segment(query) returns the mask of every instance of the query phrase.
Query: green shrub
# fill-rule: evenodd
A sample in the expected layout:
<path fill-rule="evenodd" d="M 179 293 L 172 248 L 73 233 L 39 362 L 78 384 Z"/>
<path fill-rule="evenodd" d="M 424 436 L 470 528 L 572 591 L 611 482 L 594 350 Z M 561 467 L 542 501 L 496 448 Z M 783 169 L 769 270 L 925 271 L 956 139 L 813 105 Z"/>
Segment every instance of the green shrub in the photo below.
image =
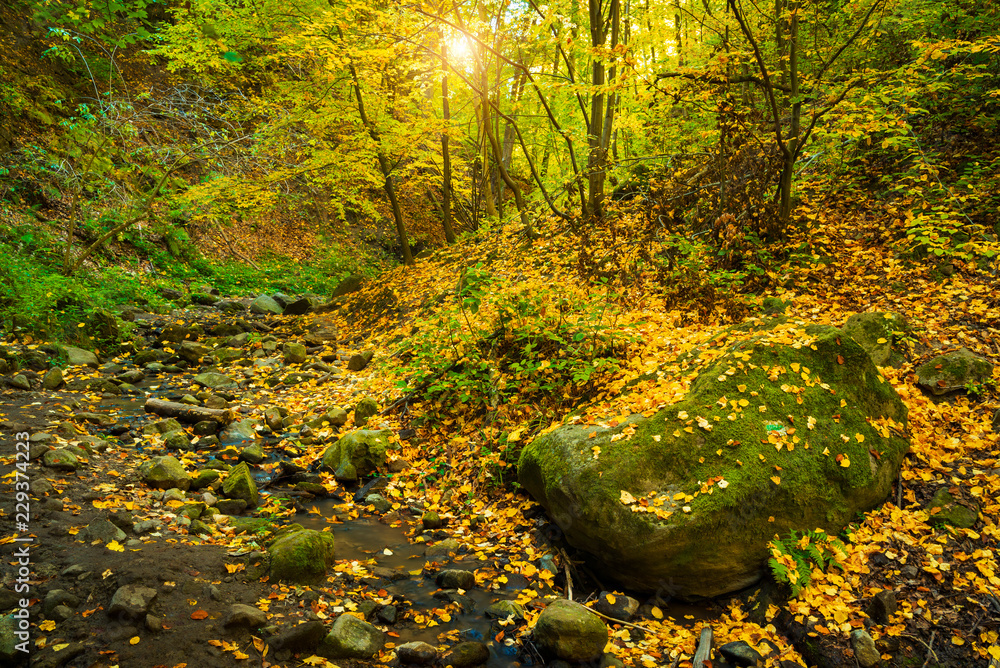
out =
<path fill-rule="evenodd" d="M 600 380 L 619 370 L 619 356 L 632 338 L 631 332 L 615 326 L 614 296 L 606 292 L 604 299 L 595 299 L 583 294 L 555 294 L 549 287 L 535 283 L 516 286 L 500 286 L 500 279 L 479 264 L 462 272 L 454 293 L 428 307 L 438 312 L 417 323 L 421 331 L 411 338 L 411 348 L 405 352 L 403 374 L 409 378 L 398 385 L 427 401 L 434 412 L 445 414 L 492 409 L 511 401 L 530 402 L 539 406 L 558 406 L 572 403 Z"/>

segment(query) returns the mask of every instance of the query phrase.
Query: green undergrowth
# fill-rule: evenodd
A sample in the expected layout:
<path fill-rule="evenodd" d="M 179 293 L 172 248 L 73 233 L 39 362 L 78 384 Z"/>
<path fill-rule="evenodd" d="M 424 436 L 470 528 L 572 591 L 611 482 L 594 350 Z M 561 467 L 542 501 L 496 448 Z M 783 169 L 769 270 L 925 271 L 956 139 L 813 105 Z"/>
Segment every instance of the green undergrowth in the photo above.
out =
<path fill-rule="evenodd" d="M 425 401 L 424 408 L 432 415 L 472 414 L 492 410 L 511 402 L 529 402 L 552 409 L 569 406 L 610 375 L 617 372 L 627 344 L 636 339 L 631 327 L 617 326 L 615 296 L 605 284 L 594 284 L 592 293 L 575 292 L 557 284 L 508 280 L 482 262 L 461 271 L 455 290 L 443 293 L 426 306 L 424 316 L 415 320 L 415 330 L 399 357 L 402 361 L 400 388 Z"/>
<path fill-rule="evenodd" d="M 91 263 L 69 276 L 63 272 L 62 246 L 54 228 L 30 219 L 18 219 L 7 212 L 4 218 L 16 220 L 0 231 L 0 330 L 14 335 L 65 342 L 89 348 L 114 350 L 130 338 L 132 326 L 120 320 L 120 314 L 131 308 L 160 314 L 191 305 L 191 294 L 215 288 L 221 297 L 239 297 L 272 292 L 329 294 L 348 273 L 362 269 L 334 245 L 318 253 L 314 261 L 301 263 L 276 254 L 262 259 L 254 267 L 243 261 L 219 261 L 203 257 L 195 250 L 183 259 L 170 256 L 156 234 L 136 244 L 120 244 L 113 253 L 96 254 Z M 109 328 L 94 325 L 110 316 L 116 323 Z M 165 297 L 164 289 L 181 292 L 179 300 Z"/>

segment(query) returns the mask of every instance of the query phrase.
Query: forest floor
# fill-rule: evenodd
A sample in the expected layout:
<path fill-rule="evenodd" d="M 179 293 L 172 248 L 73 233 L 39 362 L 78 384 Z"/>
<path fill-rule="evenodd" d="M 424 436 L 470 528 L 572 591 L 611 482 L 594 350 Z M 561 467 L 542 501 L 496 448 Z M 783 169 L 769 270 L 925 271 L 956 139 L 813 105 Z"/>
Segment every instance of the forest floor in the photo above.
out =
<path fill-rule="evenodd" d="M 311 357 L 335 368 L 299 383 L 269 386 L 252 364 L 219 365 L 241 383 L 226 402 L 244 417 L 259 417 L 270 406 L 312 419 L 335 405 L 352 409 L 362 397 L 374 397 L 382 412 L 369 420 L 392 432 L 391 471 L 382 493 L 390 506 L 379 511 L 325 474 L 326 499 L 269 487 L 254 515 L 279 523 L 327 525 L 345 546 L 323 586 L 286 586 L 250 577 L 260 537 L 220 525 L 210 536 L 191 536 L 175 512 L 184 503 L 166 500 L 141 482 L 136 469 L 149 457 L 167 452 L 158 436 L 142 434 L 141 395 L 126 399 L 89 392 L 0 389 L 3 495 L 12 499 L 17 469 L 13 448 L 16 433 L 47 434 L 38 445 L 78 444 L 86 431 L 111 442 L 74 472 L 58 473 L 33 459 L 27 475 L 52 487 L 30 499 L 32 666 L 269 666 L 326 665 L 326 659 L 269 646 L 264 636 L 227 619 L 235 602 L 256 606 L 278 633 L 297 622 L 393 608 L 392 623 L 378 618 L 391 640 L 373 663 L 396 666 L 395 644 L 418 638 L 445 649 L 472 632 L 490 645 L 493 667 L 534 661 L 529 632 L 546 596 L 566 596 L 570 578 L 576 600 L 593 604 L 601 589 L 531 499 L 516 487 L 516 449 L 586 397 L 591 420 L 607 420 L 671 403 L 671 394 L 649 398 L 626 383 L 708 339 L 749 309 L 733 295 L 716 296 L 709 305 L 679 301 L 677 292 L 650 280 L 600 295 L 579 279 L 572 236 L 554 230 L 527 246 L 515 231 L 506 230 L 443 250 L 412 268 L 395 269 L 342 301 L 340 310 L 322 315 L 250 318 L 209 309 L 176 311 L 167 317 L 140 314 L 152 334 L 171 324 L 209 329 L 242 317 L 254 328 L 242 360 L 268 342 L 307 341 Z M 853 629 L 867 628 L 888 666 L 984 666 L 1000 652 L 1000 582 L 997 562 L 1000 480 L 996 387 L 934 399 L 916 386 L 913 369 L 935 355 L 962 347 L 1000 363 L 1000 300 L 994 268 L 958 262 L 929 264 L 899 257 L 882 244 L 890 230 L 873 221 L 832 215 L 811 239 L 815 261 L 784 265 L 761 295 L 785 299 L 787 318 L 839 326 L 854 312 L 900 312 L 917 327 L 901 367 L 881 369 L 908 407 L 911 447 L 892 495 L 844 534 L 847 550 L 842 570 L 813 571 L 811 583 L 791 600 L 773 596 L 763 611 L 744 595 L 691 607 L 638 595 L 640 615 L 627 624 L 610 621 L 609 651 L 630 666 L 689 665 L 702 627 L 711 624 L 717 644 L 744 639 L 767 655 L 767 665 L 855 666 L 848 638 Z M 399 388 L 413 368 L 402 354 L 456 334 L 436 319 L 454 299 L 461 267 L 489 269 L 489 282 L 475 298 L 485 304 L 500 295 L 536 295 L 556 309 L 561 300 L 597 303 L 628 347 L 620 370 L 598 378 L 582 397 L 569 394 L 558 402 L 509 401 L 488 411 L 434 406 Z M 334 435 L 320 428 L 313 443 L 267 438 L 258 472 L 265 482 L 288 461 L 312 467 Z M 475 571 L 479 599 L 428 598 L 434 573 L 453 562 Z M 139 583 L 158 590 L 149 619 L 111 617 L 108 601 L 120 586 Z M 934 524 L 927 503 L 942 488 L 979 512 L 975 526 L 965 529 Z M 192 384 L 192 370 L 148 376 L 140 390 L 167 397 L 202 391 Z M 482 610 L 497 599 L 513 599 L 527 607 L 523 621 L 483 620 Z M 899 607 L 886 624 L 872 624 L 866 611 L 876 592 L 895 591 Z M 128 529 L 128 540 L 84 540 L 89 523 L 102 517 Z M 18 546 L 13 504 L 5 504 L 1 522 L 5 562 Z M 237 459 L 238 451 L 203 451 L 175 453 L 191 471 L 212 457 Z M 457 556 L 424 558 L 423 547 L 448 537 L 458 541 Z M 472 326 L 488 327 L 489 308 L 449 312 Z M 45 342 L 8 337 L 4 345 L 22 352 L 44 348 Z M 355 372 L 344 368 L 353 353 L 373 353 L 372 363 Z M 111 370 L 75 368 L 66 379 L 109 377 Z M 439 512 L 444 527 L 425 531 L 420 515 Z M 135 522 L 159 521 L 160 529 L 139 536 L 130 531 Z M 73 419 L 82 411 L 108 415 L 104 426 Z M 136 352 L 108 361 L 129 370 Z M 368 537 L 349 548 L 351 531 Z M 81 426 L 76 433 L 59 425 L 67 420 Z M 58 598 L 70 609 L 54 613 Z"/>

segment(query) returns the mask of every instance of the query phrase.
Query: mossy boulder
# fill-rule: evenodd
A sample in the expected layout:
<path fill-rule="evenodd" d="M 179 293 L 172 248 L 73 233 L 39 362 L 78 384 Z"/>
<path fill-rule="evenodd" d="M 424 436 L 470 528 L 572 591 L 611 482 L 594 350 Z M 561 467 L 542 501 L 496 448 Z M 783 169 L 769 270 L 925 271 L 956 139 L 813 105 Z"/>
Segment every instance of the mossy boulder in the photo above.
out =
<path fill-rule="evenodd" d="M 898 366 L 906 360 L 898 347 L 900 337 L 910 332 L 911 328 L 905 317 L 899 314 L 890 312 L 858 313 L 850 317 L 843 326 L 843 331 L 869 353 L 874 364 L 878 366 Z"/>
<path fill-rule="evenodd" d="M 99 358 L 93 352 L 72 346 L 57 346 L 57 350 L 65 357 L 69 366 L 88 366 L 96 368 L 99 364 Z"/>
<path fill-rule="evenodd" d="M 282 348 L 283 358 L 286 364 L 299 364 L 305 362 L 308 356 L 306 347 L 302 344 L 293 342 L 286 342 Z"/>
<path fill-rule="evenodd" d="M 231 499 L 240 499 L 246 502 L 246 507 L 253 508 L 257 506 L 259 501 L 259 492 L 247 465 L 244 461 L 229 471 L 223 483 L 222 489 L 225 496 Z"/>
<path fill-rule="evenodd" d="M 737 343 L 715 345 L 661 370 L 664 376 L 647 390 L 666 394 L 684 392 L 679 380 L 699 364 L 698 372 L 681 400 L 649 417 L 634 415 L 614 426 L 567 424 L 535 439 L 524 450 L 519 461 L 519 482 L 543 505 L 574 546 L 588 553 L 602 573 L 635 590 L 657 590 L 688 599 L 721 595 L 753 584 L 762 575 L 769 540 L 792 530 L 821 528 L 833 534 L 886 497 L 910 443 L 904 438 L 906 408 L 860 346 L 836 327 L 773 323 L 751 332 L 735 330 Z"/>
<path fill-rule="evenodd" d="M 297 584 L 318 584 L 324 580 L 328 569 L 334 562 L 334 537 L 332 533 L 304 529 L 289 533 L 277 539 L 268 549 L 270 560 L 269 572 L 271 580 Z"/>
<path fill-rule="evenodd" d="M 354 481 L 363 476 L 373 472 L 385 464 L 388 445 L 387 432 L 380 430 L 356 430 L 342 437 L 327 449 L 322 456 L 321 468 L 332 471 L 338 480 L 347 481 Z"/>
<path fill-rule="evenodd" d="M 67 448 L 59 448 L 46 451 L 43 456 L 43 464 L 47 467 L 62 471 L 74 471 L 82 466 L 77 455 Z"/>
<path fill-rule="evenodd" d="M 230 388 L 235 386 L 235 381 L 230 377 L 224 374 L 215 372 L 204 372 L 194 376 L 193 380 L 196 384 L 209 389 L 215 389 Z"/>
<path fill-rule="evenodd" d="M 970 529 L 978 522 L 979 509 L 959 502 L 947 489 L 939 489 L 925 507 L 930 516 L 930 522 L 937 524 Z"/>
<path fill-rule="evenodd" d="M 283 312 L 283 308 L 273 297 L 266 295 L 259 295 L 252 303 L 250 307 L 250 312 L 256 314 L 264 314 L 281 315 Z"/>
<path fill-rule="evenodd" d="M 607 626 L 592 610 L 578 603 L 565 599 L 560 599 L 550 603 L 540 615 L 532 632 L 533 640 L 543 654 L 556 659 L 573 662 L 585 662 L 597 660 L 603 652 L 609 637 Z"/>
<path fill-rule="evenodd" d="M 965 348 L 938 356 L 920 366 L 917 370 L 918 384 L 937 396 L 966 389 L 967 385 L 979 385 L 992 376 L 993 366 L 989 361 Z"/>
<path fill-rule="evenodd" d="M 355 407 L 354 420 L 356 427 L 361 427 L 365 426 L 371 417 L 377 415 L 379 408 L 377 402 L 372 397 L 364 397 Z"/>
<path fill-rule="evenodd" d="M 382 647 L 386 636 L 381 630 L 369 623 L 351 615 L 344 614 L 339 616 L 332 626 L 330 632 L 322 641 L 317 651 L 318 655 L 330 659 L 372 659 Z"/>
<path fill-rule="evenodd" d="M 177 488 L 183 490 L 188 490 L 191 485 L 191 478 L 179 460 L 172 456 L 161 456 L 152 458 L 140 465 L 139 472 L 144 482 L 151 487 L 163 489 Z"/>

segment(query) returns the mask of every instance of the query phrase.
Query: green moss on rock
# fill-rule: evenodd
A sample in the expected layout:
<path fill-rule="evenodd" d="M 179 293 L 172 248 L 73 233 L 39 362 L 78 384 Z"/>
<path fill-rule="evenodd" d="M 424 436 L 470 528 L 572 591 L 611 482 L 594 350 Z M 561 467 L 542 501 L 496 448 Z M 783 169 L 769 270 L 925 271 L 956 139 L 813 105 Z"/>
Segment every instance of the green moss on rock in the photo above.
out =
<path fill-rule="evenodd" d="M 268 549 L 270 560 L 269 573 L 272 581 L 279 581 L 300 584 L 317 584 L 325 579 L 327 570 L 334 562 L 334 537 L 332 533 L 312 530 L 298 530 L 279 537 Z"/>
<path fill-rule="evenodd" d="M 332 471 L 338 480 L 353 481 L 376 470 L 385 465 L 388 446 L 387 432 L 379 430 L 357 430 L 342 437 L 325 451 L 321 460 L 321 468 Z"/>
<path fill-rule="evenodd" d="M 843 327 L 843 331 L 869 353 L 874 364 L 878 366 L 899 366 L 905 359 L 898 345 L 899 337 L 910 332 L 911 328 L 906 318 L 899 314 L 888 312 L 857 313 L 848 319 Z"/>
<path fill-rule="evenodd" d="M 223 483 L 222 490 L 227 498 L 244 500 L 249 508 L 257 507 L 259 500 L 259 493 L 256 485 L 245 462 L 242 462 L 229 471 Z"/>
<path fill-rule="evenodd" d="M 962 390 L 970 384 L 980 384 L 992 376 L 993 366 L 987 359 L 973 353 L 964 347 L 956 351 L 937 356 L 920 366 L 917 370 L 918 384 L 937 395 L 941 395 Z"/>
<path fill-rule="evenodd" d="M 879 374 L 866 352 L 843 332 L 831 327 L 801 327 L 791 323 L 771 323 L 768 329 L 711 354 L 683 400 L 647 418 L 634 416 L 614 427 L 567 425 L 540 437 L 526 447 L 519 462 L 519 481 L 547 510 L 572 544 L 589 553 L 600 570 L 632 589 L 661 591 L 688 598 L 716 596 L 748 586 L 760 578 L 770 538 L 794 529 L 822 529 L 835 534 L 859 513 L 885 499 L 909 443 L 896 434 L 906 420 L 906 410 L 891 386 Z M 623 502 L 623 490 L 637 502 Z"/>

